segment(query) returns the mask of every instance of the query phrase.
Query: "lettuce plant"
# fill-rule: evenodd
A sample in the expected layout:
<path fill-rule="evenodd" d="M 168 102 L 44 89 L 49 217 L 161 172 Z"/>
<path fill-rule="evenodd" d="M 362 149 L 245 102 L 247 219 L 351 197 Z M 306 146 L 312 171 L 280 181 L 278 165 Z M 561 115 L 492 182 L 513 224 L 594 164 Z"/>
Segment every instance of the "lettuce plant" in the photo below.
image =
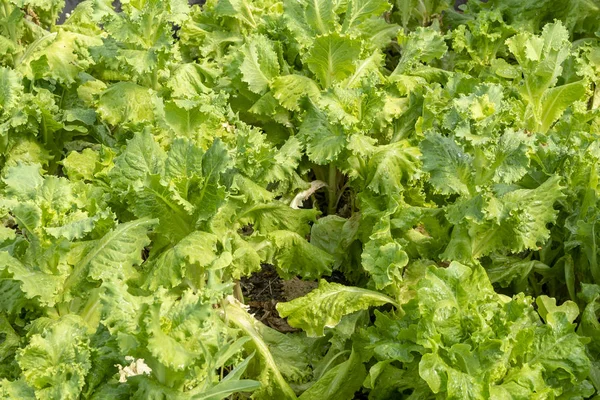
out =
<path fill-rule="evenodd" d="M 594 0 L 580 0 L 562 4 L 553 1 L 471 0 L 456 9 L 452 1 L 372 0 L 211 0 L 190 8 L 185 0 L 129 0 L 117 12 L 109 0 L 84 0 L 60 26 L 56 23 L 63 1 L 0 0 L 0 395 L 8 399 L 356 399 L 591 399 L 600 388 L 599 310 L 600 272 L 597 249 L 600 81 L 600 4 Z M 273 265 L 281 279 L 299 278 L 320 283 L 307 295 L 277 304 L 277 311 L 296 331 L 284 334 L 259 322 L 246 308 L 238 280 L 260 270 L 263 264 Z"/>

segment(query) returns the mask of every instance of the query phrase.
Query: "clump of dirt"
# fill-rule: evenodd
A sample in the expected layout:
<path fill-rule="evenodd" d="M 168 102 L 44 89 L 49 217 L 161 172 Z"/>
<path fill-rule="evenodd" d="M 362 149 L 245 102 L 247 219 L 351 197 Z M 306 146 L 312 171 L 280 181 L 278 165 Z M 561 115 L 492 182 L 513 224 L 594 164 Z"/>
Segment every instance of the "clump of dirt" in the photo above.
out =
<path fill-rule="evenodd" d="M 283 281 L 278 275 L 273 265 L 263 264 L 261 270 L 248 277 L 242 278 L 240 282 L 245 303 L 250 307 L 250 313 L 254 314 L 254 317 L 266 325 L 281 332 L 293 332 L 297 330 L 288 325 L 285 319 L 280 318 L 278 313 L 275 307 L 278 302 L 286 300 L 283 289 Z"/>
<path fill-rule="evenodd" d="M 285 300 L 288 301 L 301 297 L 307 294 L 313 290 L 318 287 L 318 283 L 314 281 L 304 281 L 296 277 L 295 277 L 290 280 L 286 281 L 282 281 L 282 285 L 283 293 Z"/>
<path fill-rule="evenodd" d="M 248 277 L 243 278 L 240 282 L 245 302 L 250 308 L 250 312 L 260 321 L 266 325 L 281 332 L 293 332 L 298 331 L 287 324 L 286 320 L 280 317 L 276 309 L 277 302 L 286 302 L 305 295 L 318 286 L 317 282 L 311 281 L 304 281 L 295 277 L 287 281 L 280 278 L 272 265 L 264 264 L 261 270 Z"/>

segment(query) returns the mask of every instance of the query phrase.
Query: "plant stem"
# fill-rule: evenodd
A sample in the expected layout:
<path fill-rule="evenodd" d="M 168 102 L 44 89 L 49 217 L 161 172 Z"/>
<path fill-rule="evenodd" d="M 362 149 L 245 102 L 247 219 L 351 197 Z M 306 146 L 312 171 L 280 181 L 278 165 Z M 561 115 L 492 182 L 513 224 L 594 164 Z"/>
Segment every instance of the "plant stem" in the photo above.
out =
<path fill-rule="evenodd" d="M 234 297 L 241 303 L 244 304 L 244 299 L 241 286 L 239 280 L 236 280 L 234 285 L 233 292 Z"/>
<path fill-rule="evenodd" d="M 63 303 L 60 303 L 56 305 L 58 312 L 59 316 L 61 316 L 61 317 L 70 313 L 69 311 L 69 307 L 68 303 Z"/>
<path fill-rule="evenodd" d="M 328 188 L 328 215 L 332 215 L 336 213 L 337 209 L 337 169 L 334 164 L 329 164 Z"/>

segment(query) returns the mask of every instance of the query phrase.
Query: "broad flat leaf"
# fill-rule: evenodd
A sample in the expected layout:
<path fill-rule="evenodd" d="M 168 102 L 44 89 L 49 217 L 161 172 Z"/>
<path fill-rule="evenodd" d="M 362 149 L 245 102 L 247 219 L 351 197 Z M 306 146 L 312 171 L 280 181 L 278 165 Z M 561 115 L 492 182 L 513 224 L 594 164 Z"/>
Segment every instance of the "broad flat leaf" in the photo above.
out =
<path fill-rule="evenodd" d="M 37 399 L 49 399 L 59 398 L 67 400 L 77 400 L 85 383 L 85 378 L 91 367 L 89 346 L 85 328 L 80 318 L 72 315 L 68 315 L 57 321 L 52 322 L 43 332 L 32 335 L 27 346 L 18 353 L 17 360 L 21 369 L 26 382 L 35 390 Z"/>
<path fill-rule="evenodd" d="M 426 135 L 426 139 L 422 141 L 420 146 L 423 154 L 423 170 L 430 173 L 430 182 L 436 190 L 443 194 L 468 194 L 471 181 L 471 174 L 473 170 L 472 161 L 472 156 L 459 147 L 451 138 L 442 136 L 436 133 Z"/>
<path fill-rule="evenodd" d="M 0 316 L 0 332 L 4 338 L 4 341 L 0 345 L 0 362 L 2 362 L 9 359 L 9 358 L 19 346 L 20 338 L 18 334 L 14 330 L 5 316 Z"/>
<path fill-rule="evenodd" d="M 368 168 L 369 174 L 367 180 L 367 188 L 376 193 L 389 195 L 401 192 L 406 184 L 419 176 L 419 159 L 421 155 L 419 149 L 411 146 L 407 142 L 403 141 L 377 147 L 377 150 L 369 160 Z"/>
<path fill-rule="evenodd" d="M 360 56 L 360 46 L 359 42 L 348 37 L 335 33 L 317 37 L 312 47 L 307 54 L 306 63 L 308 67 L 316 76 L 321 83 L 323 87 L 327 88 L 336 82 L 341 81 L 351 75 L 355 70 L 354 61 Z"/>
<path fill-rule="evenodd" d="M 184 139 L 178 138 L 172 144 L 167 156 L 165 164 L 165 176 L 166 180 L 172 182 L 177 188 L 183 199 L 187 199 L 194 180 L 202 176 L 202 163 L 204 152 L 192 142 Z"/>
<path fill-rule="evenodd" d="M 384 13 L 388 11 L 391 7 L 390 3 L 385 0 L 351 0 L 348 5 L 348 9 L 343 23 L 342 30 L 345 33 L 357 26 L 367 19 L 379 17 Z"/>
<path fill-rule="evenodd" d="M 315 383 L 299 397 L 299 400 L 349 400 L 353 399 L 355 394 L 361 387 L 364 380 L 367 375 L 365 367 L 357 353 L 352 351 L 349 359 L 329 370 Z"/>
<path fill-rule="evenodd" d="M 224 200 L 225 196 L 225 189 L 220 183 L 220 178 L 229 165 L 230 159 L 228 155 L 228 151 L 223 142 L 217 139 L 205 153 L 202 160 L 202 166 L 203 180 L 199 192 L 190 197 L 190 201 L 197 206 L 198 212 L 198 219 L 202 221 L 207 219 L 214 215 Z"/>
<path fill-rule="evenodd" d="M 271 87 L 273 95 L 280 103 L 285 108 L 292 111 L 300 111 L 300 102 L 304 97 L 308 97 L 310 99 L 315 99 L 320 95 L 320 91 L 316 83 L 310 78 L 303 76 L 293 74 L 295 75 L 287 75 L 278 77 L 272 81 Z"/>
<path fill-rule="evenodd" d="M 349 248 L 358 237 L 359 221 L 359 216 L 358 214 L 349 219 L 342 218 L 336 215 L 329 215 L 318 219 L 312 226 L 310 236 L 310 243 L 324 250 L 335 257 L 334 269 L 341 266 L 350 255 Z"/>
<path fill-rule="evenodd" d="M 489 203 L 485 211 L 488 215 L 488 220 L 481 224 L 472 224 L 469 229 L 469 233 L 473 241 L 473 256 L 478 257 L 488 254 L 493 251 L 503 249 L 511 249 L 514 253 L 528 249 L 535 249 L 547 240 L 550 234 L 547 225 L 555 221 L 557 214 L 554 205 L 558 199 L 563 197 L 562 188 L 559 177 L 554 176 L 535 189 L 519 189 L 506 193 L 499 200 L 494 199 Z"/>
<path fill-rule="evenodd" d="M 248 84 L 250 89 L 256 93 L 262 93 L 267 89 L 270 83 L 279 73 L 279 66 L 277 54 L 273 48 L 273 43 L 263 35 L 258 35 L 248 39 L 246 44 L 242 50 L 244 57 L 240 69 L 242 76 L 242 80 Z"/>
<path fill-rule="evenodd" d="M 403 48 L 402 55 L 397 66 L 388 79 L 392 81 L 397 81 L 401 79 L 403 74 L 407 72 L 411 66 L 416 65 L 420 62 L 428 63 L 443 56 L 448 50 L 443 37 L 439 32 L 431 28 L 426 28 L 420 27 L 406 36 L 402 31 L 398 36 L 399 42 Z"/>
<path fill-rule="evenodd" d="M 194 210 L 193 205 L 183 198 L 170 186 L 164 183 L 159 175 L 150 175 L 145 178 L 142 185 L 135 193 L 130 196 L 131 209 L 136 216 L 140 218 L 154 218 L 158 217 L 161 222 L 160 231 L 175 238 L 180 238 L 190 232 L 192 224 L 190 220 Z"/>
<path fill-rule="evenodd" d="M 261 386 L 260 382 L 252 380 L 247 380 L 242 380 L 222 381 L 204 393 L 192 396 L 191 399 L 198 400 L 220 400 L 236 393 L 245 392 L 251 392 L 260 388 Z"/>
<path fill-rule="evenodd" d="M 125 151 L 115 159 L 115 167 L 109 174 L 119 189 L 125 191 L 140 187 L 146 176 L 150 174 L 160 174 L 164 167 L 164 162 L 166 155 L 162 149 L 155 141 L 149 132 L 144 132 L 134 136 L 128 143 Z"/>
<path fill-rule="evenodd" d="M 56 33 L 49 34 L 41 41 L 37 43 L 37 48 L 32 45 L 33 51 L 28 53 L 29 57 L 25 58 L 20 66 L 22 73 L 30 79 L 37 78 L 55 79 L 60 82 L 68 84 L 74 83 L 76 76 L 89 65 L 91 61 L 81 56 L 85 54 L 80 48 L 80 46 L 97 46 L 102 44 L 101 38 L 87 37 L 83 39 L 83 35 L 77 35 L 67 31 L 62 30 Z"/>
<path fill-rule="evenodd" d="M 77 264 L 64 284 L 63 288 L 65 295 L 70 291 L 77 290 L 77 285 L 88 277 L 97 280 L 115 279 L 116 278 L 127 279 L 133 274 L 132 266 L 142 263 L 141 251 L 150 241 L 147 236 L 149 229 L 159 221 L 152 219 L 144 218 L 119 225 L 96 242 L 87 253 Z"/>
<path fill-rule="evenodd" d="M 253 245 L 242 239 L 239 235 L 235 235 L 232 240 L 231 245 L 231 252 L 232 256 L 231 267 L 231 276 L 235 279 L 239 279 L 243 276 L 247 276 L 256 271 L 261 270 L 261 258 L 258 252 Z"/>
<path fill-rule="evenodd" d="M 103 120 L 112 125 L 125 124 L 125 123 L 138 124 L 151 122 L 154 118 L 154 105 L 153 101 L 154 95 L 151 90 L 130 82 L 120 82 L 112 85 L 102 93 L 98 102 L 97 112 Z"/>
<path fill-rule="evenodd" d="M 379 306 L 387 303 L 396 304 L 394 300 L 377 292 L 361 288 L 345 286 L 337 283 L 330 283 L 324 280 L 320 280 L 319 287 L 305 296 L 286 303 L 277 303 L 277 309 L 283 318 L 287 318 L 290 325 L 304 330 L 310 337 L 323 336 L 325 327 L 334 328 L 341 320 L 343 316 L 357 311 L 367 309 L 372 306 Z"/>
<path fill-rule="evenodd" d="M 5 193 L 9 196 L 14 197 L 22 201 L 29 200 L 35 200 L 37 196 L 39 188 L 43 185 L 44 180 L 41 174 L 41 166 L 36 164 L 32 164 L 30 165 L 20 165 L 9 168 L 5 176 L 2 180 L 6 184 Z"/>
<path fill-rule="evenodd" d="M 310 108 L 300 127 L 299 134 L 304 140 L 306 148 L 306 152 L 312 162 L 323 165 L 333 161 L 344 149 L 348 142 L 348 137 L 341 126 L 332 122 L 324 112 L 313 105 Z"/>
<path fill-rule="evenodd" d="M 293 209 L 287 204 L 279 202 L 274 202 L 265 204 L 256 204 L 245 211 L 240 217 L 241 223 L 249 223 L 253 224 L 254 229 L 261 233 L 268 233 L 275 230 L 287 230 L 302 235 L 307 235 L 310 231 L 310 227 L 309 223 L 315 221 L 318 214 L 318 210 L 312 209 Z"/>
<path fill-rule="evenodd" d="M 254 28 L 257 26 L 257 21 L 254 15 L 253 10 L 252 3 L 245 0 L 219 0 L 215 8 L 215 12 L 221 15 L 225 15 L 236 19 Z"/>
<path fill-rule="evenodd" d="M 163 290 L 159 290 L 155 295 L 154 301 L 144 316 L 144 326 L 148 336 L 148 350 L 163 364 L 174 370 L 184 370 L 194 363 L 196 359 L 203 355 L 199 341 L 204 340 L 201 331 L 210 326 L 209 318 L 212 308 L 211 304 L 204 303 L 197 294 L 193 294 L 191 290 L 184 292 L 178 300 L 171 295 L 167 295 Z"/>
<path fill-rule="evenodd" d="M 529 152 L 531 140 L 522 132 L 516 132 L 508 129 L 502 136 L 499 141 L 497 148 L 494 162 L 492 168 L 494 168 L 494 174 L 493 178 L 494 182 L 512 183 L 517 181 L 523 177 L 527 172 L 529 164 L 528 150 Z"/>
<path fill-rule="evenodd" d="M 200 112 L 198 108 L 199 102 L 187 100 L 173 100 L 164 102 L 164 121 L 167 127 L 171 129 L 178 137 L 185 137 L 193 140 L 198 143 L 200 140 L 210 142 L 214 138 L 208 136 L 205 131 L 207 122 L 209 118 L 204 112 Z M 203 99 L 201 101 L 208 101 Z"/>
<path fill-rule="evenodd" d="M 378 240 L 371 240 L 366 245 L 362 254 L 362 266 L 370 275 L 375 283 L 377 289 L 382 289 L 392 284 L 397 283 L 402 280 L 402 268 L 406 266 L 409 260 L 408 256 L 399 243 L 393 240 L 386 241 Z"/>
<path fill-rule="evenodd" d="M 362 83 L 364 78 L 366 78 L 370 76 L 379 74 L 379 70 L 384 62 L 384 58 L 380 50 L 375 50 L 369 57 L 355 61 L 356 67 L 354 73 L 342 84 L 347 88 L 355 88 L 359 87 Z"/>
<path fill-rule="evenodd" d="M 587 340 L 579 336 L 574 332 L 575 326 L 571 321 L 573 314 L 569 315 L 561 310 L 557 310 L 546 314 L 547 324 L 537 330 L 530 351 L 530 355 L 527 360 L 530 363 L 539 363 L 543 366 L 545 371 L 552 372 L 563 371 L 573 378 L 571 379 L 582 380 L 589 374 L 589 359 L 581 344 Z"/>
<path fill-rule="evenodd" d="M 542 106 L 539 130 L 543 133 L 547 132 L 555 121 L 563 114 L 565 110 L 575 102 L 581 99 L 585 93 L 588 85 L 584 80 L 579 81 L 549 89 L 543 94 L 541 102 Z"/>
<path fill-rule="evenodd" d="M 62 162 L 67 174 L 71 180 L 85 180 L 89 181 L 93 180 L 97 165 L 95 165 L 101 161 L 98 152 L 88 148 L 80 152 L 71 152 Z"/>
<path fill-rule="evenodd" d="M 209 90 L 205 85 L 202 76 L 202 69 L 197 63 L 187 63 L 185 64 L 181 64 L 174 72 L 172 76 L 167 83 L 167 85 L 172 91 L 173 98 L 193 98 L 197 96 L 201 93 L 205 93 Z"/>
<path fill-rule="evenodd" d="M 217 237 L 209 233 L 200 231 L 196 231 L 183 238 L 182 240 L 161 252 L 155 257 L 152 255 L 144 265 L 145 275 L 142 287 L 151 290 L 156 290 L 161 286 L 169 288 L 179 285 L 184 278 L 195 279 L 192 272 L 187 269 L 197 264 L 201 267 L 208 267 L 216 258 L 216 253 Z"/>
<path fill-rule="evenodd" d="M 307 23 L 311 26 L 314 32 L 320 34 L 325 34 L 332 31 L 334 29 L 336 20 L 335 9 L 334 10 L 335 3 L 325 0 L 311 0 L 305 3 L 305 14 Z"/>
<path fill-rule="evenodd" d="M 141 311 L 144 306 L 150 302 L 151 297 L 135 296 L 128 292 L 128 286 L 123 282 L 116 280 L 107 280 L 101 283 L 100 290 L 98 297 L 101 308 L 101 322 L 112 335 L 131 335 L 136 333 L 140 330 Z"/>
<path fill-rule="evenodd" d="M 22 94 L 23 88 L 22 89 L 21 79 L 15 70 L 3 67 L 0 67 L 0 121 L 9 116 L 8 113 L 15 108 Z"/>
<path fill-rule="evenodd" d="M 576 303 L 572 301 L 565 301 L 562 305 L 558 306 L 556 303 L 556 299 L 543 295 L 536 298 L 536 303 L 538 307 L 538 312 L 541 318 L 548 322 L 548 319 L 552 318 L 552 316 L 548 314 L 563 313 L 566 317 L 569 323 L 573 323 L 579 314 L 579 309 Z"/>
<path fill-rule="evenodd" d="M 24 265 L 18 260 L 12 257 L 7 252 L 0 252 L 0 265 L 2 265 L 4 270 L 10 272 L 14 280 L 20 282 L 20 287 L 26 298 L 31 299 L 37 298 L 40 303 L 44 305 L 53 306 L 56 302 L 56 296 L 60 291 L 63 283 L 65 279 L 65 275 L 55 275 L 38 270 Z M 3 295 L 7 295 L 5 292 Z"/>
<path fill-rule="evenodd" d="M 271 232 L 268 237 L 274 248 L 273 261 L 278 270 L 279 274 L 285 279 L 289 279 L 294 276 L 298 275 L 306 279 L 315 279 L 321 276 L 330 274 L 334 260 L 333 256 L 306 241 L 303 237 L 296 233 L 289 231 L 280 230 Z"/>

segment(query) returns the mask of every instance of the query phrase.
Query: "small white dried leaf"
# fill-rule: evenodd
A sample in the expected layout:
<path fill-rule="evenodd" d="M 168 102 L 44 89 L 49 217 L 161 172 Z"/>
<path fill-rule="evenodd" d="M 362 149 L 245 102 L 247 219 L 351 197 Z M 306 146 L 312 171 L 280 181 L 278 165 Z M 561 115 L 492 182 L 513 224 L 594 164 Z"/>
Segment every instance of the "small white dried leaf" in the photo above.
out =
<path fill-rule="evenodd" d="M 118 364 L 114 365 L 118 368 L 119 376 L 119 382 L 124 383 L 126 382 L 128 377 L 144 374 L 149 375 L 153 370 L 147 365 L 145 363 L 144 359 L 136 359 L 130 356 L 126 356 L 125 358 L 127 361 L 131 361 L 131 365 L 123 367 L 122 365 Z"/>
<path fill-rule="evenodd" d="M 294 209 L 299 209 L 303 202 L 307 199 L 318 190 L 328 185 L 324 182 L 319 180 L 311 181 L 311 186 L 307 189 L 297 194 L 294 198 L 290 204 L 290 207 Z"/>

